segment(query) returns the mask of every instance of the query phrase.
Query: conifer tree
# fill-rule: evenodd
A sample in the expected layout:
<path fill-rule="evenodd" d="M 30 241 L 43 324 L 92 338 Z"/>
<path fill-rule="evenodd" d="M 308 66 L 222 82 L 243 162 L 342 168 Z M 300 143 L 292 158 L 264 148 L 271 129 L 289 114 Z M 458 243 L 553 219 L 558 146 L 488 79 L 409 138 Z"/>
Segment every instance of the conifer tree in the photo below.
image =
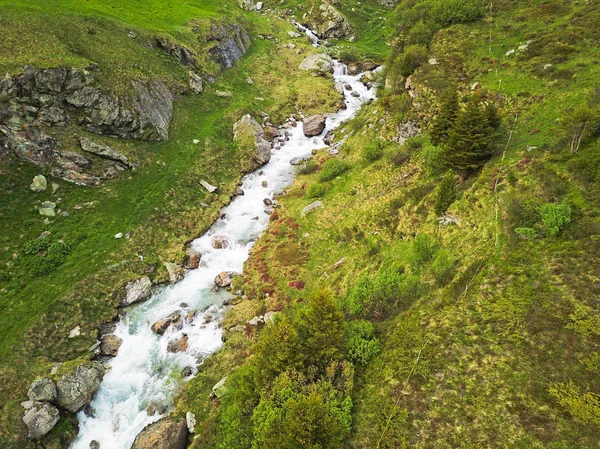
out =
<path fill-rule="evenodd" d="M 488 113 L 481 105 L 480 99 L 476 97 L 468 102 L 465 109 L 458 114 L 455 124 L 448 134 L 448 140 L 441 153 L 442 161 L 446 167 L 460 172 L 463 177 L 470 171 L 475 170 L 484 165 L 490 157 L 492 153 L 490 145 L 494 135 L 494 130 L 490 124 Z"/>
<path fill-rule="evenodd" d="M 450 130 L 453 128 L 459 109 L 458 95 L 456 89 L 452 86 L 444 91 L 441 100 L 440 110 L 433 124 L 433 126 L 430 132 L 431 140 L 434 145 L 440 145 L 447 142 Z"/>

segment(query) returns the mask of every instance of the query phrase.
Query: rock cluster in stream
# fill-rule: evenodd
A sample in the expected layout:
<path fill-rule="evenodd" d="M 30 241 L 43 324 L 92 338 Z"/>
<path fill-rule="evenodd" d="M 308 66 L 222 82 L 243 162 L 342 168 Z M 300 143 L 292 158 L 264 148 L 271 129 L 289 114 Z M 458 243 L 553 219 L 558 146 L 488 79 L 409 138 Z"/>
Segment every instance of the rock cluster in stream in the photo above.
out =
<path fill-rule="evenodd" d="M 99 389 L 105 370 L 103 364 L 96 361 L 81 364 L 63 376 L 56 382 L 49 378 L 38 378 L 31 385 L 28 392 L 29 400 L 22 403 L 24 410 L 23 421 L 28 429 L 28 438 L 37 439 L 48 433 L 60 419 L 60 409 L 73 414 L 91 402 L 93 394 Z"/>

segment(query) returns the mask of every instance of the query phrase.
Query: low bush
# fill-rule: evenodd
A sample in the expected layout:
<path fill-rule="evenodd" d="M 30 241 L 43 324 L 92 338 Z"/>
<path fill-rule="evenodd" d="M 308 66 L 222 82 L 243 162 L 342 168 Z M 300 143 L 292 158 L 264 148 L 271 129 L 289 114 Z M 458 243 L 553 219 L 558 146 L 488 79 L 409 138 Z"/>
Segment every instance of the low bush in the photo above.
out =
<path fill-rule="evenodd" d="M 319 179 L 320 182 L 324 182 L 329 181 L 345 173 L 350 169 L 350 165 L 346 162 L 337 158 L 333 158 L 328 160 L 323 166 Z"/>
<path fill-rule="evenodd" d="M 307 191 L 307 197 L 310 198 L 318 198 L 322 197 L 326 194 L 328 190 L 326 186 L 322 184 L 319 184 L 315 183 L 310 186 Z"/>
<path fill-rule="evenodd" d="M 438 186 L 436 195 L 435 206 L 435 212 L 437 216 L 443 215 L 451 204 L 455 201 L 456 197 L 456 187 L 457 181 L 456 176 L 452 173 L 447 173 L 442 179 Z"/>
<path fill-rule="evenodd" d="M 571 222 L 571 209 L 569 205 L 562 203 L 547 203 L 540 207 L 539 211 L 542 218 L 542 222 L 548 234 L 554 237 L 558 236 L 564 227 Z"/>
<path fill-rule="evenodd" d="M 349 359 L 355 364 L 359 364 L 364 365 L 373 357 L 379 353 L 379 341 L 374 334 L 374 325 L 368 321 L 362 320 L 357 320 L 346 323 L 346 345 Z"/>
<path fill-rule="evenodd" d="M 368 144 L 363 148 L 362 155 L 363 159 L 368 163 L 372 163 L 382 158 L 384 153 L 383 147 L 380 142 L 375 141 Z"/>

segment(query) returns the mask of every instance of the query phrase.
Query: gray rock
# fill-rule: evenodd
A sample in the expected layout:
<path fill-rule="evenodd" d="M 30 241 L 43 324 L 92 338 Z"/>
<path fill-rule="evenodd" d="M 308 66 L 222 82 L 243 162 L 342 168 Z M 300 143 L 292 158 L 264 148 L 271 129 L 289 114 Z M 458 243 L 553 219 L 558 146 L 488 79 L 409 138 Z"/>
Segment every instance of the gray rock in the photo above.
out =
<path fill-rule="evenodd" d="M 132 304 L 144 301 L 150 298 L 152 291 L 152 283 L 148 277 L 144 277 L 137 280 L 128 283 L 125 288 L 125 294 L 118 307 L 126 307 Z"/>
<path fill-rule="evenodd" d="M 263 2 L 257 2 L 256 5 L 256 11 L 260 11 L 261 10 L 263 6 Z"/>
<path fill-rule="evenodd" d="M 89 445 L 90 449 L 100 449 L 100 443 L 98 441 L 94 440 L 92 440 Z"/>
<path fill-rule="evenodd" d="M 172 117 L 174 96 L 165 84 L 159 81 L 153 81 L 149 83 L 145 83 L 138 81 L 133 83 L 138 93 L 134 106 L 139 116 L 139 128 L 135 129 L 131 136 L 145 140 L 167 140 L 169 135 L 169 129 Z"/>
<path fill-rule="evenodd" d="M 276 316 L 280 313 L 279 312 L 272 311 L 265 313 L 265 314 L 263 318 L 264 322 L 267 326 L 271 326 L 274 325 Z"/>
<path fill-rule="evenodd" d="M 121 163 L 130 168 L 132 165 L 127 157 L 121 153 L 118 152 L 106 145 L 96 143 L 89 139 L 84 137 L 79 139 L 82 150 L 89 153 L 94 154 L 103 158 L 120 162 Z"/>
<path fill-rule="evenodd" d="M 186 422 L 189 433 L 195 434 L 195 427 L 197 423 L 196 417 L 194 413 L 188 411 L 186 414 Z"/>
<path fill-rule="evenodd" d="M 224 249 L 228 248 L 230 243 L 226 236 L 222 235 L 217 235 L 212 239 L 212 244 L 213 248 L 218 249 Z"/>
<path fill-rule="evenodd" d="M 217 89 L 216 94 L 218 97 L 227 98 L 231 98 L 232 96 L 232 92 L 230 91 L 222 91 L 218 90 Z"/>
<path fill-rule="evenodd" d="M 28 433 L 27 437 L 31 439 L 38 439 L 50 432 L 59 420 L 60 418 L 60 414 L 57 408 L 47 402 L 29 401 L 21 403 L 21 404 L 25 410 L 22 420 L 28 428 Z"/>
<path fill-rule="evenodd" d="M 35 176 L 30 186 L 30 189 L 34 192 L 38 193 L 46 190 L 47 186 L 47 182 L 46 177 L 40 174 Z"/>
<path fill-rule="evenodd" d="M 320 53 L 316 53 L 308 56 L 303 60 L 299 66 L 300 69 L 306 71 L 313 71 L 321 74 L 326 73 L 330 73 L 332 70 L 332 59 L 327 55 Z"/>
<path fill-rule="evenodd" d="M 265 323 L 265 322 L 263 318 L 264 317 L 256 316 L 246 322 L 253 327 L 261 325 Z"/>
<path fill-rule="evenodd" d="M 323 206 L 323 203 L 320 201 L 315 201 L 307 206 L 302 210 L 301 215 L 303 217 L 311 213 L 315 210 Z"/>
<path fill-rule="evenodd" d="M 300 33 L 293 31 L 289 31 L 288 34 L 291 38 L 300 38 L 302 35 Z"/>
<path fill-rule="evenodd" d="M 57 398 L 58 405 L 70 412 L 74 413 L 90 402 L 94 394 L 99 387 L 105 372 L 103 365 L 101 363 L 93 361 L 79 366 L 71 373 L 64 376 L 56 384 L 58 393 Z"/>
<path fill-rule="evenodd" d="M 48 201 L 44 201 L 41 205 L 41 206 L 38 210 L 39 214 L 43 216 L 50 217 L 55 217 L 56 215 L 55 208 L 56 210 L 56 204 L 52 202 Z"/>
<path fill-rule="evenodd" d="M 191 50 L 186 47 L 179 44 L 170 40 L 163 36 L 156 39 L 156 43 L 158 47 L 176 59 L 181 64 L 188 67 L 197 67 L 197 57 L 195 53 Z"/>
<path fill-rule="evenodd" d="M 102 355 L 112 356 L 116 356 L 121 345 L 123 341 L 119 337 L 113 334 L 108 334 L 110 335 L 105 335 L 101 337 L 100 351 Z"/>
<path fill-rule="evenodd" d="M 156 414 L 164 414 L 167 410 L 167 406 L 164 404 L 160 402 L 155 401 L 151 401 L 146 410 L 146 412 L 148 416 L 152 416 Z"/>
<path fill-rule="evenodd" d="M 201 77 L 195 73 L 191 71 L 189 71 L 189 86 L 193 93 L 199 94 L 203 92 L 203 82 Z"/>
<path fill-rule="evenodd" d="M 136 438 L 131 449 L 186 449 L 187 445 L 188 431 L 186 420 L 182 419 L 174 421 L 169 418 L 163 418 L 156 422 L 148 425 L 142 431 Z"/>
<path fill-rule="evenodd" d="M 325 128 L 326 118 L 322 115 L 315 115 L 305 119 L 303 123 L 303 131 L 305 136 L 310 137 L 317 136 L 321 134 Z"/>
<path fill-rule="evenodd" d="M 51 402 L 55 400 L 57 396 L 57 391 L 55 383 L 51 379 L 45 378 L 40 378 L 32 382 L 28 391 L 27 395 L 30 401 L 44 401 Z"/>
<path fill-rule="evenodd" d="M 217 189 L 217 187 L 212 185 L 206 181 L 202 179 L 198 182 L 210 193 L 212 193 L 216 191 Z"/>
<path fill-rule="evenodd" d="M 211 396 L 213 398 L 221 398 L 226 392 L 226 388 L 227 376 L 223 378 L 218 382 L 218 383 L 213 386 Z"/>
<path fill-rule="evenodd" d="M 271 155 L 272 144 L 265 138 L 265 132 L 261 125 L 251 116 L 249 114 L 245 115 L 233 125 L 234 140 L 238 141 L 243 145 L 253 145 L 255 149 L 252 168 L 257 168 L 269 162 Z"/>
<path fill-rule="evenodd" d="M 166 262 L 164 264 L 168 272 L 169 276 L 169 281 L 172 283 L 178 282 L 179 280 L 183 279 L 185 272 L 183 268 L 177 264 L 173 263 Z"/>
<path fill-rule="evenodd" d="M 304 156 L 306 157 L 296 157 L 290 160 L 290 164 L 294 166 L 301 165 L 305 162 L 311 158 L 308 156 Z"/>

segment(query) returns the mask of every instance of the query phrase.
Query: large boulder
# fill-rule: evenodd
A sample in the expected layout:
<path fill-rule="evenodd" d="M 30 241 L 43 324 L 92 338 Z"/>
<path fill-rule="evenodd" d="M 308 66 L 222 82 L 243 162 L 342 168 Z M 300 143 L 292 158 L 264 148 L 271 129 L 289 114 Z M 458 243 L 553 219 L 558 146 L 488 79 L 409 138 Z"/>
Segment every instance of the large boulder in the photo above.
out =
<path fill-rule="evenodd" d="M 187 448 L 188 429 L 185 418 L 175 421 L 168 418 L 164 418 L 145 427 L 142 431 L 136 438 L 131 449 L 183 449 Z"/>
<path fill-rule="evenodd" d="M 167 351 L 172 353 L 183 352 L 187 351 L 189 338 L 185 333 L 179 338 L 170 340 L 167 345 Z"/>
<path fill-rule="evenodd" d="M 336 38 L 337 39 L 347 39 L 352 40 L 355 36 L 355 32 L 350 23 L 329 1 L 325 0 L 320 5 L 318 11 L 310 17 L 309 22 L 310 27 L 315 30 L 317 35 L 322 39 Z"/>
<path fill-rule="evenodd" d="M 100 351 L 102 355 L 112 356 L 116 356 L 121 345 L 123 341 L 119 337 L 113 334 L 108 334 L 110 335 L 105 335 L 101 337 Z"/>
<path fill-rule="evenodd" d="M 183 322 L 182 315 L 180 311 L 176 311 L 171 314 L 167 317 L 163 319 L 159 320 L 152 325 L 151 330 L 155 333 L 159 335 L 163 335 L 169 327 L 173 326 L 177 329 L 181 329 Z"/>
<path fill-rule="evenodd" d="M 233 271 L 223 271 L 216 276 L 214 280 L 215 285 L 221 288 L 228 287 L 231 283 L 234 277 L 240 275 L 240 273 Z"/>
<path fill-rule="evenodd" d="M 57 391 L 57 404 L 61 407 L 70 412 L 74 413 L 90 402 L 94 394 L 99 388 L 105 372 L 103 365 L 97 361 L 93 361 L 79 366 L 72 372 L 64 376 L 56 383 Z"/>
<path fill-rule="evenodd" d="M 57 396 L 57 391 L 55 383 L 51 379 L 45 378 L 40 378 L 32 382 L 28 391 L 27 395 L 30 401 L 44 401 L 51 402 L 55 400 Z"/>
<path fill-rule="evenodd" d="M 60 418 L 60 414 L 58 409 L 52 405 L 46 402 L 32 401 L 26 401 L 21 404 L 25 410 L 22 420 L 28 428 L 28 433 L 27 437 L 31 439 L 38 439 L 50 432 L 59 420 Z"/>
<path fill-rule="evenodd" d="M 252 159 L 253 161 L 252 168 L 257 168 L 270 161 L 272 144 L 265 138 L 265 132 L 262 126 L 251 116 L 248 114 L 245 115 L 233 125 L 234 140 L 238 141 L 241 145 L 245 146 L 254 147 L 255 151 Z"/>
<path fill-rule="evenodd" d="M 152 283 L 148 277 L 144 277 L 137 280 L 128 283 L 125 288 L 125 294 L 120 303 L 118 307 L 126 307 L 135 303 L 141 302 L 149 299 L 152 293 Z"/>
<path fill-rule="evenodd" d="M 303 123 L 303 131 L 305 136 L 310 137 L 317 136 L 321 134 L 325 128 L 326 122 L 326 118 L 322 115 L 315 115 L 305 119 Z"/>
<path fill-rule="evenodd" d="M 314 72 L 318 74 L 331 73 L 333 65 L 331 57 L 322 53 L 316 53 L 308 56 L 303 60 L 299 66 L 301 70 Z"/>

